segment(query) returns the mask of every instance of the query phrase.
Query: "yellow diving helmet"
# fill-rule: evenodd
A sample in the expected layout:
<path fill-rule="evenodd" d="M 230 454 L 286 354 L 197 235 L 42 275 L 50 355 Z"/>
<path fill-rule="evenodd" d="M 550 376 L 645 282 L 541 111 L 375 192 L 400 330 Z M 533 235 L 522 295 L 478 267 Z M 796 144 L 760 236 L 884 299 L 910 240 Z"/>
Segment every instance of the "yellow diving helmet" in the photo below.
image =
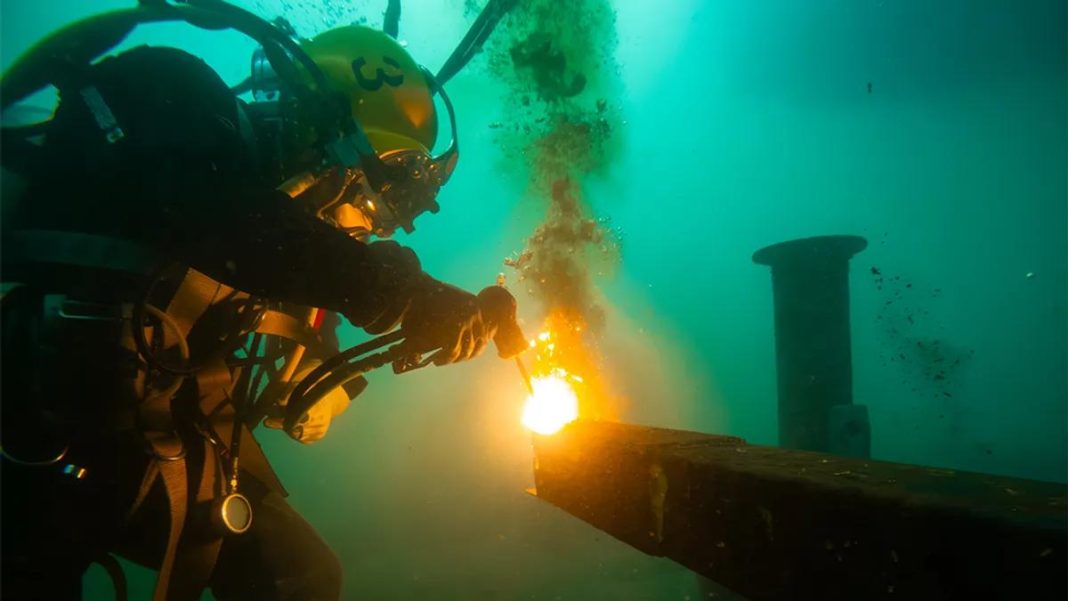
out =
<path fill-rule="evenodd" d="M 308 56 L 318 65 L 331 87 L 345 95 L 349 101 L 353 115 L 380 156 L 401 150 L 419 150 L 427 154 L 436 140 L 438 123 L 430 84 L 423 70 L 400 44 L 386 33 L 365 26 L 353 25 L 331 29 L 301 44 Z"/>
<path fill-rule="evenodd" d="M 353 25 L 331 29 L 299 45 L 318 68 L 330 92 L 341 95 L 348 103 L 356 130 L 367 151 L 359 153 L 358 168 L 350 168 L 354 184 L 343 200 L 319 209 L 320 216 L 345 230 L 367 232 L 386 237 L 399 227 L 410 233 L 414 228 L 412 221 L 423 212 L 437 212 L 436 194 L 454 170 L 458 157 L 453 109 L 450 101 L 429 71 L 419 65 L 397 41 L 386 33 L 365 26 Z M 438 134 L 438 117 L 434 102 L 434 94 L 439 94 L 448 111 L 453 137 L 448 149 L 435 158 L 430 155 Z M 334 163 L 347 164 L 342 158 Z"/>

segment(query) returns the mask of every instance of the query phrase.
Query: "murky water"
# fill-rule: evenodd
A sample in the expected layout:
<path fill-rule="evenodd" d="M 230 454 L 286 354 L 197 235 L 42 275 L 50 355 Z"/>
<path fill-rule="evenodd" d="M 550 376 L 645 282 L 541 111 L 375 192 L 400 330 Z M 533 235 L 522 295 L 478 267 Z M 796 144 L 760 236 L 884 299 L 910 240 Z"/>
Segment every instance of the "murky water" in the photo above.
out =
<path fill-rule="evenodd" d="M 1056 481 L 1068 480 L 1068 283 L 1065 4 L 1056 0 L 747 2 L 603 0 L 530 0 L 508 17 L 480 55 L 448 87 L 457 109 L 462 160 L 440 197 L 441 213 L 420 218 L 416 234 L 397 238 L 417 251 L 430 274 L 473 290 L 493 283 L 501 272 L 518 298 L 524 327 L 531 336 L 550 327 L 562 335 L 560 349 L 533 370 L 563 367 L 583 378 L 584 413 L 638 423 L 736 435 L 758 445 L 777 442 L 775 347 L 770 273 L 750 259 L 753 251 L 779 241 L 826 234 L 863 235 L 869 245 L 851 261 L 853 400 L 869 407 L 874 458 Z M 690 572 L 669 561 L 647 557 L 524 492 L 532 484 L 530 435 L 519 422 L 526 389 L 514 365 L 487 355 L 467 364 L 406 374 L 373 373 L 370 387 L 317 445 L 301 446 L 275 431 L 257 433 L 291 494 L 289 499 L 319 530 L 343 561 L 346 599 L 697 599 L 707 595 Z M 399 35 L 415 58 L 436 70 L 475 18 L 483 0 L 404 1 Z M 4 68 L 41 36 L 75 19 L 130 2 L 13 1 L 0 8 L 0 60 Z M 233 85 L 245 78 L 254 44 L 238 34 L 158 24 L 137 30 L 123 45 L 176 45 L 202 57 Z M 302 37 L 357 20 L 378 27 L 385 1 L 246 0 L 240 4 L 266 17 L 285 16 Z M 102 572 L 93 567 L 86 579 L 86 599 L 108 599 L 112 593 Z M 133 599 L 148 595 L 154 575 L 131 567 Z M 364 338 L 347 324 L 340 332 L 343 347 Z"/>

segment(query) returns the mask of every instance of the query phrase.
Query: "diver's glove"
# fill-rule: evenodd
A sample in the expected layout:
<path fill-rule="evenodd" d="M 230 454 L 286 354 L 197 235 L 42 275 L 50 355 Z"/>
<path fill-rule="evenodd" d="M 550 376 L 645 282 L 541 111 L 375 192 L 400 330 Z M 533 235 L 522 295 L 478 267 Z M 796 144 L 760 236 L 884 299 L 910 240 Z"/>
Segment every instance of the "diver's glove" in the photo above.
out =
<path fill-rule="evenodd" d="M 497 328 L 484 319 L 478 297 L 458 288 L 425 276 L 415 286 L 408 309 L 403 316 L 402 327 L 407 345 L 415 352 L 428 352 L 438 350 L 430 359 L 435 365 L 444 365 L 470 359 L 480 354 L 495 334 Z"/>
<path fill-rule="evenodd" d="M 340 386 L 331 390 L 317 403 L 308 410 L 298 427 L 286 432 L 293 438 L 304 444 L 311 444 L 324 438 L 333 421 L 349 407 L 351 400 L 348 390 Z M 280 384 L 275 390 L 270 387 L 263 394 L 277 397 L 263 423 L 268 429 L 284 429 L 285 410 L 289 396 L 295 388 L 307 375 L 322 363 L 316 359 L 305 359 L 289 382 Z M 353 394 L 359 394 L 358 390 Z"/>
<path fill-rule="evenodd" d="M 528 343 L 519 325 L 517 315 L 517 303 L 514 297 L 501 285 L 494 285 L 483 289 L 478 295 L 478 301 L 484 323 L 488 324 L 494 329 L 493 339 L 499 357 L 503 359 L 510 359 L 517 356 L 528 348 Z"/>
<path fill-rule="evenodd" d="M 355 325 L 374 335 L 384 334 L 400 324 L 408 347 L 415 353 L 435 353 L 430 360 L 439 366 L 469 359 L 479 355 L 502 327 L 511 343 L 499 350 L 502 357 L 514 355 L 526 346 L 515 322 L 515 299 L 501 287 L 491 287 L 477 296 L 434 279 L 424 273 L 414 252 L 391 241 L 380 241 L 367 245 L 376 266 L 373 276 L 360 283 L 362 289 L 359 302 L 352 302 L 342 313 Z"/>

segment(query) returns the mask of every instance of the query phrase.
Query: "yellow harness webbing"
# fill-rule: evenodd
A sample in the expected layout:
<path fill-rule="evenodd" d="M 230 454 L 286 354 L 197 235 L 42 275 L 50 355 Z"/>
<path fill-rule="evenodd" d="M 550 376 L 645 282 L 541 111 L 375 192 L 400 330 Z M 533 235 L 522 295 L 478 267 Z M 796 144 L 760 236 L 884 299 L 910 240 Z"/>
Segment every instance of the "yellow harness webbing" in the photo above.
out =
<path fill-rule="evenodd" d="M 169 515 L 168 537 L 152 601 L 196 601 L 210 576 L 221 542 L 220 537 L 183 537 L 189 504 L 188 491 L 189 474 L 183 444 L 175 429 L 170 394 L 157 394 L 143 400 L 138 415 L 141 430 L 154 455 L 144 476 L 137 496 L 128 514 L 132 516 L 141 506 L 158 477 L 162 479 L 168 501 Z M 199 318 L 224 290 L 224 286 L 193 270 L 189 270 L 166 310 L 171 327 L 163 329 L 177 338 L 185 338 Z M 223 363 L 198 371 L 197 380 L 201 406 L 222 403 L 229 393 L 230 373 Z M 197 503 L 211 503 L 218 487 L 217 457 L 209 442 L 205 440 L 204 459 L 200 472 L 196 499 Z M 176 343 L 164 334 L 165 346 Z M 181 574 L 181 578 L 171 580 L 175 573 Z"/>
<path fill-rule="evenodd" d="M 128 514 L 132 517 L 141 506 L 158 478 L 162 478 L 168 501 L 170 521 L 167 544 L 152 601 L 196 601 L 209 580 L 222 543 L 222 537 L 198 532 L 194 535 L 186 525 L 189 506 L 204 507 L 225 492 L 225 473 L 214 445 L 228 452 L 232 439 L 236 408 L 230 401 L 235 378 L 221 355 L 197 370 L 195 376 L 199 411 L 210 425 L 211 439 L 204 439 L 204 462 L 198 475 L 190 473 L 182 442 L 175 431 L 171 406 L 172 394 L 157 394 L 144 400 L 138 412 L 138 424 L 154 456 L 145 473 L 136 498 Z M 189 268 L 165 311 L 168 324 L 162 331 L 164 348 L 170 348 L 186 337 L 211 305 L 222 299 L 240 299 L 248 296 L 193 269 Z M 265 311 L 254 329 L 258 333 L 286 338 L 315 351 L 329 354 L 317 333 L 306 323 L 287 314 L 275 311 Z M 284 493 L 284 489 L 250 431 L 243 425 L 239 462 L 270 489 Z M 195 497 L 190 504 L 188 484 L 191 478 L 197 481 Z"/>

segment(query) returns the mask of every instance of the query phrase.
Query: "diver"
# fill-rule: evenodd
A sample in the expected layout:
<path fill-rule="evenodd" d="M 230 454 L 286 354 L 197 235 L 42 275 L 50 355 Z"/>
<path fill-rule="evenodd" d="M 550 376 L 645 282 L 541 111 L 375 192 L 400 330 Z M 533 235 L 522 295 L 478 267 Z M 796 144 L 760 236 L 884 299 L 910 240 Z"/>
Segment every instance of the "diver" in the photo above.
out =
<path fill-rule="evenodd" d="M 337 314 L 371 334 L 388 334 L 407 357 L 394 362 L 394 371 L 471 359 L 493 340 L 501 357 L 513 356 L 527 346 L 515 322 L 515 300 L 501 287 L 490 287 L 477 296 L 429 277 L 412 251 L 388 239 L 398 229 L 412 232 L 416 216 L 439 210 L 436 197 L 458 162 L 454 112 L 442 85 L 473 56 L 511 2 L 493 0 L 437 77 L 419 65 L 395 39 L 400 1 L 390 0 L 385 32 L 354 25 L 329 30 L 308 41 L 221 0 L 142 0 L 136 8 L 99 15 L 58 31 L 27 52 L 0 79 L 0 100 L 5 110 L 51 84 L 59 91 L 59 102 L 49 121 L 3 128 L 2 323 L 2 594 L 5 599 L 80 599 L 82 573 L 95 561 L 116 575 L 115 554 L 159 571 L 154 600 L 198 599 L 206 587 L 219 599 L 338 599 L 341 588 L 340 562 L 312 527 L 285 500 L 286 493 L 251 434 L 259 424 L 280 428 L 299 442 L 315 442 L 367 383 L 362 377 L 330 380 Z M 232 28 L 258 41 L 251 79 L 233 90 L 201 59 L 177 48 L 142 46 L 100 59 L 137 25 L 174 20 L 211 30 Z M 439 129 L 435 96 L 446 106 L 453 142 L 441 155 L 432 156 Z M 320 395 L 293 414 L 293 406 L 310 384 Z M 125 595 L 120 572 L 115 588 Z"/>

